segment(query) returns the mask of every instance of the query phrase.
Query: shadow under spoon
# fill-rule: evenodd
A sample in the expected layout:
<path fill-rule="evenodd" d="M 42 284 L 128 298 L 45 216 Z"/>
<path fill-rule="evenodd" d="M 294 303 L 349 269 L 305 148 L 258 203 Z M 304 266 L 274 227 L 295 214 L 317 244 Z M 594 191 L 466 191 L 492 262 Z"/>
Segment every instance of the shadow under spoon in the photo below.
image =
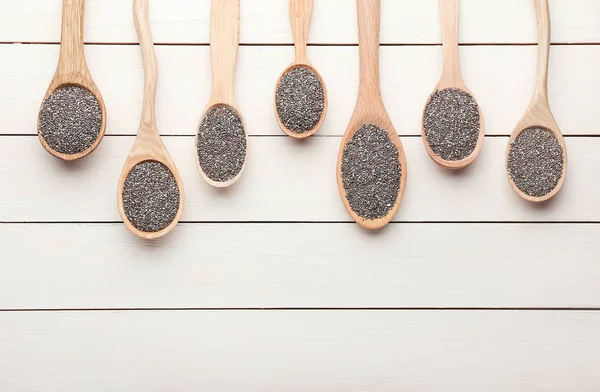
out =
<path fill-rule="evenodd" d="M 434 91 L 430 96 L 423 112 L 422 125 L 422 139 L 427 152 L 433 161 L 444 168 L 453 169 L 461 169 L 472 163 L 478 156 L 482 148 L 485 136 L 483 116 L 481 109 L 473 95 L 464 82 L 460 71 L 458 37 L 460 0 L 440 0 L 441 21 L 443 37 L 444 59 L 444 66 L 441 78 Z"/>
<path fill-rule="evenodd" d="M 56 71 L 42 102 L 38 116 L 38 136 L 44 148 L 52 155 L 66 161 L 76 160 L 85 157 L 95 150 L 103 138 L 106 127 L 106 108 L 100 93 L 91 76 L 85 59 L 83 37 L 85 0 L 62 0 L 62 27 L 59 59 Z"/>
<path fill-rule="evenodd" d="M 134 19 L 142 53 L 144 69 L 144 95 L 141 121 L 137 136 L 123 168 L 118 184 L 118 206 L 120 214 L 127 228 L 140 237 L 147 239 L 157 239 L 169 233 L 177 224 L 183 211 L 184 199 L 184 191 L 181 177 L 158 132 L 155 115 L 155 106 L 158 71 L 148 16 L 148 0 L 133 0 Z"/>
<path fill-rule="evenodd" d="M 360 80 L 358 97 L 355 109 L 343 138 L 338 156 L 337 169 L 337 180 L 339 192 L 345 207 L 352 218 L 361 226 L 370 230 L 380 229 L 391 221 L 398 210 L 405 190 L 407 175 L 406 161 L 402 144 L 386 111 L 381 97 L 379 77 L 379 42 L 380 20 L 380 0 L 357 0 L 358 11 L 360 72 Z"/>
<path fill-rule="evenodd" d="M 307 46 L 308 34 L 312 13 L 314 0 L 289 0 L 289 11 L 295 45 L 295 58 L 293 62 L 279 77 L 276 85 L 274 105 L 275 113 L 278 123 L 283 132 L 289 136 L 298 139 L 308 138 L 317 132 L 322 125 L 326 116 L 328 101 L 326 86 L 322 77 L 307 59 Z"/>
<path fill-rule="evenodd" d="M 548 0 L 533 0 L 536 10 L 538 34 L 538 65 L 536 86 L 530 105 L 510 136 L 506 156 L 506 167 L 509 183 L 518 195 L 524 199 L 533 202 L 544 202 L 555 196 L 560 190 L 564 182 L 567 170 L 567 151 L 564 139 L 551 111 L 549 103 L 547 86 L 550 45 L 550 16 Z"/>
<path fill-rule="evenodd" d="M 239 41 L 240 17 L 240 0 L 212 0 L 211 7 L 210 45 L 212 69 L 212 93 L 206 108 L 202 116 L 197 130 L 196 145 L 198 169 L 202 177 L 209 185 L 219 188 L 229 187 L 239 180 L 246 163 L 248 139 L 245 121 L 236 102 L 234 91 L 234 78 Z"/>

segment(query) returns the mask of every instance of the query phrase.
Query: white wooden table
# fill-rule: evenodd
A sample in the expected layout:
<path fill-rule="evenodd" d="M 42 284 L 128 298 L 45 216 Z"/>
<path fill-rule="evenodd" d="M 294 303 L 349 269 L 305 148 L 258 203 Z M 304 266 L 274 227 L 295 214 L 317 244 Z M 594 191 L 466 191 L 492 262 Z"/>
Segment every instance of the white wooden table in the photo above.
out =
<path fill-rule="evenodd" d="M 409 172 L 406 196 L 395 222 L 379 233 L 367 233 L 350 222 L 336 191 L 335 163 L 340 137 L 352 112 L 358 83 L 356 8 L 354 0 L 316 0 L 308 56 L 326 80 L 330 95 L 329 117 L 319 135 L 304 143 L 293 142 L 279 131 L 272 109 L 274 82 L 294 55 L 286 0 L 242 0 L 241 41 L 237 74 L 237 94 L 251 134 L 248 165 L 242 181 L 226 192 L 209 189 L 195 171 L 193 139 L 196 124 L 210 93 L 209 0 L 151 0 L 151 19 L 160 67 L 157 123 L 185 181 L 186 205 L 182 223 L 169 237 L 152 244 L 133 237 L 119 220 L 116 204 L 117 178 L 138 126 L 142 95 L 142 63 L 132 20 L 130 0 L 87 0 L 85 48 L 90 69 L 103 95 L 108 109 L 108 134 L 94 155 L 76 164 L 63 164 L 45 152 L 36 137 L 37 110 L 57 63 L 61 0 L 0 0 L 0 347 L 0 391 L 36 391 L 370 391 L 600 391 L 600 161 L 600 0 L 550 0 L 553 28 L 549 90 L 552 109 L 566 137 L 570 162 L 566 185 L 553 203 L 538 208 L 518 199 L 504 178 L 504 156 L 508 135 L 526 108 L 533 89 L 536 65 L 535 15 L 531 0 L 462 0 L 460 51 L 465 80 L 483 107 L 488 134 L 482 155 L 474 165 L 462 173 L 448 173 L 436 167 L 427 156 L 419 138 L 421 111 L 442 70 L 438 0 L 382 0 L 381 67 L 384 101 L 405 145 Z"/>

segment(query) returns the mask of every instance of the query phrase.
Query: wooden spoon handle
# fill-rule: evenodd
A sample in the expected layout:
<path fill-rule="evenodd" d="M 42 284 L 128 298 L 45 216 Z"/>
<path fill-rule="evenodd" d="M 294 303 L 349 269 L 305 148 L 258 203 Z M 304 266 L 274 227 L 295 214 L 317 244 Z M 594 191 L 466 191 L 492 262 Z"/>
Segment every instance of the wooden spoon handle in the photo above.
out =
<path fill-rule="evenodd" d="M 235 70 L 239 40 L 240 18 L 240 0 L 212 0 L 210 38 L 212 70 L 213 78 L 212 100 L 221 103 L 233 104 L 235 100 L 234 97 L 234 80 Z"/>
<path fill-rule="evenodd" d="M 379 48 L 380 26 L 380 0 L 357 0 L 358 12 L 359 53 L 360 61 L 360 71 L 359 100 L 363 99 L 370 100 L 374 97 L 380 97 L 379 66 Z"/>
<path fill-rule="evenodd" d="M 289 0 L 289 10 L 292 27 L 295 46 L 295 62 L 299 64 L 306 64 L 307 60 L 306 50 L 309 28 L 312 15 L 314 0 Z"/>
<path fill-rule="evenodd" d="M 140 129 L 156 129 L 155 110 L 156 93 L 158 76 L 158 72 L 157 61 L 154 49 L 149 20 L 148 11 L 148 0 L 133 0 L 133 8 L 134 20 L 139 41 L 142 53 L 144 72 L 144 96 Z"/>
<path fill-rule="evenodd" d="M 62 25 L 61 40 L 59 62 L 61 71 L 67 74 L 77 73 L 86 69 L 86 65 L 84 53 L 84 18 L 85 0 L 63 0 L 62 5 Z"/>
<path fill-rule="evenodd" d="M 440 0 L 441 21 L 444 53 L 444 78 L 452 80 L 453 84 L 459 83 L 461 78 L 460 73 L 458 43 L 459 15 L 460 0 Z"/>
<path fill-rule="evenodd" d="M 534 101 L 549 106 L 548 101 L 547 87 L 550 44 L 551 29 L 550 20 L 549 5 L 548 0 L 534 0 L 537 22 L 538 48 L 538 58 L 537 81 L 534 96 Z"/>

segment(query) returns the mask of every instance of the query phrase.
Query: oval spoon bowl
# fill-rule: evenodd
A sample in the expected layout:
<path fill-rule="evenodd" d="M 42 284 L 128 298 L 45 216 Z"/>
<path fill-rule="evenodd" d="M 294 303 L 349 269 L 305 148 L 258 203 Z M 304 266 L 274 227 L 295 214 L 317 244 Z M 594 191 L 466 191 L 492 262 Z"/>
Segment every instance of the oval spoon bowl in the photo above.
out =
<path fill-rule="evenodd" d="M 284 133 L 293 138 L 298 139 L 305 139 L 315 134 L 321 127 L 325 120 L 328 108 L 328 92 L 324 80 L 319 72 L 309 63 L 302 64 L 294 62 L 294 63 L 284 70 L 279 77 L 276 84 L 274 96 L 274 111 L 279 126 Z M 316 75 L 322 87 L 324 96 L 323 109 L 321 116 L 317 124 L 310 130 L 303 132 L 296 132 L 287 128 L 281 120 L 277 106 L 277 92 L 284 76 L 296 68 L 306 68 Z"/>
<path fill-rule="evenodd" d="M 232 178 L 226 181 L 216 181 L 210 178 L 205 172 L 202 167 L 199 154 L 197 153 L 196 165 L 199 173 L 205 182 L 211 186 L 216 188 L 223 189 L 234 185 L 241 177 L 245 168 L 248 155 L 248 137 L 246 123 L 243 115 L 235 106 L 223 103 L 214 103 L 209 105 L 201 117 L 197 129 L 195 140 L 196 151 L 198 149 L 199 135 L 199 131 L 207 114 L 214 109 L 223 107 L 228 108 L 236 112 L 237 115 L 241 120 L 245 135 L 245 146 L 244 161 L 238 173 Z"/>

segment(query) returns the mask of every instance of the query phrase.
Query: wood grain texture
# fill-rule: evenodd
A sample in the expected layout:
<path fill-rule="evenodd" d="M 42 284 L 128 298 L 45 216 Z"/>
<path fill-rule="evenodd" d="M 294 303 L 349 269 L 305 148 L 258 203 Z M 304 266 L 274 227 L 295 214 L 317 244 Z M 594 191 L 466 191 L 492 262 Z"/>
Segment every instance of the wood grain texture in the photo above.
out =
<path fill-rule="evenodd" d="M 359 33 L 359 86 L 357 102 L 352 116 L 344 134 L 338 154 L 337 165 L 337 183 L 339 193 L 345 208 L 352 219 L 357 222 L 360 226 L 369 230 L 378 230 L 388 224 L 395 216 L 400 206 L 406 186 L 408 169 L 402 143 L 399 138 L 397 132 L 388 115 L 381 96 L 379 69 L 379 49 L 381 0 L 357 0 Z M 395 146 L 398 152 L 398 160 L 401 170 L 400 182 L 397 197 L 394 204 L 384 217 L 373 219 L 366 219 L 358 215 L 352 208 L 348 199 L 342 176 L 342 163 L 346 146 L 351 140 L 359 129 L 365 125 L 374 125 L 387 133 L 390 140 Z"/>
<path fill-rule="evenodd" d="M 600 308 L 600 271 L 598 267 L 600 225 L 542 224 L 394 224 L 376 234 L 368 235 L 353 224 L 180 224 L 168 237 L 151 243 L 134 240 L 121 223 L 108 224 L 0 224 L 4 256 L 0 262 L 0 309 L 199 308 L 472 308 L 539 308 Z"/>
<path fill-rule="evenodd" d="M 475 99 L 463 80 L 460 67 L 458 39 L 460 0 L 440 0 L 441 21 L 443 38 L 444 60 L 444 65 L 441 78 L 432 94 L 425 105 L 426 110 L 433 95 L 436 91 L 451 88 L 455 88 L 466 92 Z M 485 131 L 483 112 L 481 107 L 478 103 L 480 126 L 479 136 L 475 147 L 469 156 L 464 157 L 463 159 L 451 161 L 438 156 L 433 150 L 427 141 L 424 123 L 425 121 L 425 109 L 423 115 L 422 138 L 426 151 L 434 162 L 442 167 L 450 169 L 462 169 L 473 163 L 480 153 L 483 146 Z"/>
<path fill-rule="evenodd" d="M 85 0 L 62 0 L 62 26 L 60 52 L 57 68 L 40 106 L 40 112 L 43 104 L 53 92 L 64 86 L 73 85 L 86 89 L 94 96 L 101 110 L 102 119 L 97 139 L 84 151 L 73 154 L 62 153 L 53 149 L 46 141 L 42 135 L 39 120 L 37 126 L 39 139 L 44 148 L 53 156 L 66 161 L 72 161 L 85 157 L 94 151 L 102 140 L 106 129 L 107 114 L 105 105 L 99 90 L 93 80 L 86 63 L 83 44 Z"/>
<path fill-rule="evenodd" d="M 282 131 L 292 138 L 299 139 L 305 139 L 315 134 L 321 127 L 327 115 L 328 101 L 328 95 L 326 85 L 321 75 L 313 66 L 308 59 L 307 54 L 307 43 L 308 35 L 314 2 L 314 0 L 289 0 L 289 7 L 290 17 L 294 39 L 295 53 L 294 60 L 290 66 L 286 68 L 278 78 L 275 89 L 274 110 L 278 124 Z M 301 133 L 290 130 L 284 125 L 280 118 L 277 110 L 276 97 L 277 91 L 283 77 L 295 68 L 307 68 L 317 76 L 323 89 L 324 99 L 324 105 L 320 120 L 316 124 L 313 129 Z"/>
<path fill-rule="evenodd" d="M 567 149 L 564 139 L 557 123 L 551 111 L 548 96 L 548 71 L 549 63 L 551 30 L 550 23 L 550 13 L 548 0 L 534 0 L 537 15 L 538 37 L 539 41 L 538 46 L 538 65 L 536 85 L 531 102 L 525 113 L 515 128 L 509 140 L 506 155 L 508 181 L 517 194 L 524 199 L 529 201 L 538 203 L 547 201 L 554 197 L 561 189 L 564 183 L 567 172 Z M 529 129 L 535 127 L 546 129 L 552 133 L 558 142 L 563 152 L 563 171 L 561 177 L 553 190 L 547 194 L 542 196 L 531 196 L 520 190 L 514 182 L 508 172 L 508 159 L 511 145 L 522 131 Z"/>
<path fill-rule="evenodd" d="M 533 46 L 469 47 L 460 48 L 462 70 L 465 81 L 485 111 L 486 135 L 510 135 L 531 99 L 536 78 L 537 48 Z M 161 82 L 158 87 L 157 118 L 162 135 L 195 135 L 199 113 L 210 98 L 211 84 L 210 52 L 208 47 L 156 46 Z M 392 121 L 401 135 L 421 135 L 423 106 L 442 73 L 443 53 L 440 47 L 381 47 L 382 95 Z M 600 134 L 593 102 L 596 98 L 600 77 L 596 67 L 600 62 L 600 46 L 573 46 L 552 46 L 552 60 L 549 71 L 549 98 L 555 117 L 565 135 L 587 135 Z M 46 91 L 53 71 L 47 64 L 58 61 L 58 47 L 53 45 L 0 45 L 0 57 L 19 59 L 2 63 L 0 75 L 0 116 L 4 119 L 0 134 L 34 134 L 41 95 Z M 134 134 L 139 125 L 139 113 L 143 97 L 142 65 L 138 46 L 86 46 L 90 69 L 105 99 L 108 112 L 107 134 Z M 250 135 L 282 135 L 273 113 L 273 91 L 278 75 L 289 65 L 294 53 L 293 47 L 241 47 L 235 81 L 238 103 L 245 117 Z M 326 121 L 318 132 L 318 136 L 343 135 L 354 107 L 358 90 L 358 47 L 309 47 L 308 54 L 326 82 L 330 99 Z"/>
<path fill-rule="evenodd" d="M 196 154 L 190 147 L 193 137 L 163 138 L 180 171 L 186 187 L 186 207 L 181 221 L 313 221 L 317 222 L 350 221 L 339 197 L 335 179 L 336 158 L 341 138 L 311 138 L 308 144 L 299 144 L 288 138 L 252 138 L 249 152 L 253 158 L 244 177 L 230 193 L 219 192 L 199 181 L 195 167 Z M 395 221 L 591 221 L 600 222 L 600 209 L 597 200 L 600 190 L 598 183 L 590 179 L 600 157 L 600 138 L 571 138 L 567 140 L 571 158 L 571 176 L 556 202 L 545 206 L 533 207 L 515 194 L 505 180 L 504 158 L 507 138 L 488 138 L 485 151 L 479 163 L 467 171 L 451 175 L 432 164 L 418 138 L 404 138 L 403 142 L 413 175 L 411 183 L 407 186 L 402 208 L 396 216 Z M 133 137 L 108 137 L 95 155 L 82 164 L 66 167 L 45 154 L 33 137 L 0 137 L 0 183 L 13 185 L 0 187 L 0 221 L 120 221 L 114 199 L 114 188 L 125 156 L 133 143 Z M 12 165 L 23 153 L 32 158 L 18 165 Z M 289 203 L 300 199 L 303 203 Z"/>
<path fill-rule="evenodd" d="M 117 189 L 117 203 L 120 215 L 126 227 L 134 234 L 145 239 L 157 239 L 169 233 L 177 224 L 182 214 L 184 205 L 184 189 L 181 177 L 175 164 L 161 139 L 157 126 L 156 117 L 156 96 L 158 80 L 158 66 L 150 29 L 148 0 L 133 0 L 133 10 L 134 20 L 140 43 L 143 61 L 144 75 L 144 92 L 140 124 L 134 144 L 126 160 L 121 173 Z M 125 210 L 123 198 L 123 189 L 129 173 L 139 164 L 146 161 L 160 162 L 171 172 L 178 188 L 179 200 L 179 208 L 172 222 L 166 227 L 156 232 L 145 232 L 135 227 L 129 219 Z"/>
<path fill-rule="evenodd" d="M 529 1 L 519 0 L 462 0 L 460 43 L 527 43 L 532 44 L 536 43 L 535 13 Z M 442 44 L 441 31 L 434 26 L 439 26 L 439 0 L 393 0 L 382 2 L 382 43 Z M 6 42 L 57 42 L 60 31 L 60 0 L 0 0 L 0 37 Z M 210 0 L 150 0 L 154 38 L 156 43 L 209 43 L 210 17 Z M 266 43 L 293 44 L 293 37 L 289 27 L 288 4 L 283 0 L 254 0 L 240 3 L 243 22 L 240 42 L 257 44 Z M 600 13 L 600 3 L 596 0 L 550 0 L 555 28 L 554 41 L 562 43 L 600 42 L 600 27 L 597 22 L 597 17 Z M 86 38 L 88 42 L 135 43 L 137 39 L 135 30 L 131 23 L 129 2 L 121 0 L 87 0 Z M 308 43 L 333 44 L 358 43 L 355 1 L 341 0 L 316 1 Z M 506 22 L 510 20 L 510 28 L 506 28 Z"/>
<path fill-rule="evenodd" d="M 212 76 L 212 92 L 205 110 L 200 119 L 197 129 L 199 129 L 206 115 L 212 110 L 218 107 L 229 107 L 237 113 L 242 122 L 246 139 L 246 145 L 248 145 L 248 128 L 235 96 L 234 84 L 239 42 L 240 20 L 240 0 L 213 0 L 211 4 L 211 35 L 210 52 Z M 237 182 L 243 173 L 248 158 L 247 147 L 243 165 L 238 174 L 230 180 L 224 181 L 213 181 L 202 169 L 199 155 L 197 161 L 197 168 L 202 178 L 210 185 L 217 188 L 226 188 Z M 197 137 L 193 146 L 199 146 Z"/>
<path fill-rule="evenodd" d="M 120 392 L 159 390 L 195 391 L 204 390 L 228 392 L 234 390 L 273 392 L 285 390 L 336 391 L 452 391 L 529 392 L 533 390 L 587 392 L 595 390 L 600 381 L 597 365 L 600 360 L 600 315 L 594 312 L 386 312 L 128 312 L 0 313 L 0 344 L 3 348 L 3 360 L 0 364 L 0 390 L 21 392 L 52 390 L 83 392 L 105 390 Z"/>

